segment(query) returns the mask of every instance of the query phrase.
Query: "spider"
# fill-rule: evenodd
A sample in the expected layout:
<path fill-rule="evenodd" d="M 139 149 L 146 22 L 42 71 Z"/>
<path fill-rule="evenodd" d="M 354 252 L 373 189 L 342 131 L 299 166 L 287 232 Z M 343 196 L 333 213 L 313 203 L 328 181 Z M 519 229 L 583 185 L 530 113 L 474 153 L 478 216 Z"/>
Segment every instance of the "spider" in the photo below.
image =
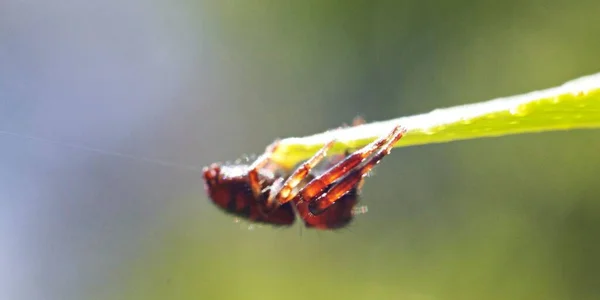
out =
<path fill-rule="evenodd" d="M 317 165 L 325 159 L 327 152 L 334 144 L 335 139 L 326 144 L 313 156 L 290 173 L 270 161 L 270 157 L 277 146 L 277 141 L 272 144 L 250 165 L 238 165 L 222 166 L 215 163 L 203 169 L 206 190 L 212 201 L 226 212 L 253 222 L 281 226 L 289 226 L 293 224 L 297 215 L 303 220 L 306 227 L 324 230 L 333 230 L 347 226 L 352 220 L 358 200 L 358 194 L 366 175 L 385 156 L 390 152 L 396 142 L 407 132 L 402 126 L 396 126 L 391 132 L 354 153 L 335 156 L 325 163 L 325 167 L 321 170 L 316 169 Z"/>

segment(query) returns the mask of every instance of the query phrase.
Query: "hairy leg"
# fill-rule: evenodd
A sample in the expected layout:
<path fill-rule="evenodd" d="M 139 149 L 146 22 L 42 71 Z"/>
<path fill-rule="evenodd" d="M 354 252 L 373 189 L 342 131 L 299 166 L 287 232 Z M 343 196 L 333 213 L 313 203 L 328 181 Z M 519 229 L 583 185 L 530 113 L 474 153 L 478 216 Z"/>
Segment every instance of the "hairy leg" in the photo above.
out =
<path fill-rule="evenodd" d="M 321 212 L 328 207 L 353 188 L 361 183 L 363 178 L 383 157 L 389 153 L 397 141 L 402 137 L 405 132 L 404 128 L 397 126 L 387 135 L 366 146 L 359 151 L 355 152 L 339 163 L 307 184 L 304 188 L 299 191 L 299 196 L 302 201 L 311 201 L 311 210 L 317 213 Z M 341 178 L 341 180 L 327 191 L 324 190 L 330 185 Z M 360 167 L 355 168 L 363 162 L 365 163 Z"/>
<path fill-rule="evenodd" d="M 269 202 L 274 202 L 278 205 L 284 204 L 294 198 L 298 191 L 294 191 L 294 190 L 302 180 L 306 178 L 314 167 L 325 158 L 329 149 L 334 145 L 335 141 L 333 140 L 326 144 L 313 156 L 296 169 L 279 188 L 275 193 L 272 193 Z"/>
<path fill-rule="evenodd" d="M 268 146 L 264 153 L 260 156 L 250 165 L 248 173 L 248 182 L 250 186 L 252 193 L 257 200 L 262 191 L 262 187 L 260 182 L 258 173 L 260 169 L 264 167 L 269 161 L 272 154 L 278 145 L 278 141 L 275 142 Z"/>

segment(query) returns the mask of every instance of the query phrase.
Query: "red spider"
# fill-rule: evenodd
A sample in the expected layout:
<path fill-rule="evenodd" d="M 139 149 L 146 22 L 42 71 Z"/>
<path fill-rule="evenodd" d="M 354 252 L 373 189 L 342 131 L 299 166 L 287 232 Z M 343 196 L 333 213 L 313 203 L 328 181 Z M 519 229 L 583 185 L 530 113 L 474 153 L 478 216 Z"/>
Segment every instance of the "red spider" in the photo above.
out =
<path fill-rule="evenodd" d="M 390 152 L 396 142 L 402 137 L 406 130 L 398 125 L 388 135 L 384 136 L 354 153 L 335 157 L 326 164 L 324 170 L 315 170 L 316 166 L 325 158 L 328 150 L 334 145 L 334 141 L 329 142 L 312 157 L 303 163 L 291 173 L 282 172 L 281 167 L 271 162 L 270 157 L 277 146 L 277 142 L 268 147 L 266 151 L 250 165 L 221 166 L 216 164 L 204 168 L 203 173 L 206 191 L 214 203 L 226 212 L 251 221 L 279 226 L 288 226 L 293 224 L 296 212 L 303 220 L 306 227 L 326 230 L 344 227 L 351 222 L 358 199 L 358 193 L 366 175 L 382 158 Z"/>

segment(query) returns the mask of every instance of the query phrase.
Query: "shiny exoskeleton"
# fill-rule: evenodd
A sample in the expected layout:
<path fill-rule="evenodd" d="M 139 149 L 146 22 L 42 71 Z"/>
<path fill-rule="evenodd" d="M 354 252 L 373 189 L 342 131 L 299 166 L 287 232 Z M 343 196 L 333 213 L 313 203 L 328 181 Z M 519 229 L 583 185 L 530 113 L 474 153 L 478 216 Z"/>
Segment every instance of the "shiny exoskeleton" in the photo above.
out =
<path fill-rule="evenodd" d="M 316 168 L 326 158 L 328 150 L 333 146 L 335 141 L 329 142 L 312 157 L 303 163 L 292 172 L 286 172 L 270 161 L 270 157 L 277 146 L 277 142 L 268 147 L 266 151 L 250 165 L 221 166 L 216 163 L 204 168 L 203 173 L 206 191 L 214 203 L 226 212 L 255 222 L 281 226 L 293 225 L 296 214 L 302 219 L 307 227 L 325 230 L 341 228 L 351 223 L 360 188 L 366 174 L 390 152 L 396 142 L 402 137 L 406 130 L 400 126 L 395 126 L 391 132 L 356 152 L 342 156 L 335 156 L 324 163 L 322 168 Z"/>

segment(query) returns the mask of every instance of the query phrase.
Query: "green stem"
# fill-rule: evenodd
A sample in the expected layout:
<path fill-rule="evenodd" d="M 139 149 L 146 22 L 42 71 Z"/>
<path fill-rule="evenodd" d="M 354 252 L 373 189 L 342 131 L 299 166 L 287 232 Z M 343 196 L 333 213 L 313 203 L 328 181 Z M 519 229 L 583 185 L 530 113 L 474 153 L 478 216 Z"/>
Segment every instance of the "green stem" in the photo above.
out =
<path fill-rule="evenodd" d="M 300 162 L 309 158 L 327 142 L 336 138 L 336 144 L 328 154 L 340 154 L 349 149 L 356 149 L 364 146 L 390 131 L 394 125 L 399 124 L 407 128 L 408 132 L 394 147 L 400 147 L 420 145 L 489 137 L 495 137 L 514 134 L 588 128 L 600 128 L 600 73 L 568 82 L 558 87 L 479 103 L 435 110 L 428 113 L 329 131 L 305 137 L 282 139 L 273 156 L 273 160 L 284 167 L 290 168 Z"/>

